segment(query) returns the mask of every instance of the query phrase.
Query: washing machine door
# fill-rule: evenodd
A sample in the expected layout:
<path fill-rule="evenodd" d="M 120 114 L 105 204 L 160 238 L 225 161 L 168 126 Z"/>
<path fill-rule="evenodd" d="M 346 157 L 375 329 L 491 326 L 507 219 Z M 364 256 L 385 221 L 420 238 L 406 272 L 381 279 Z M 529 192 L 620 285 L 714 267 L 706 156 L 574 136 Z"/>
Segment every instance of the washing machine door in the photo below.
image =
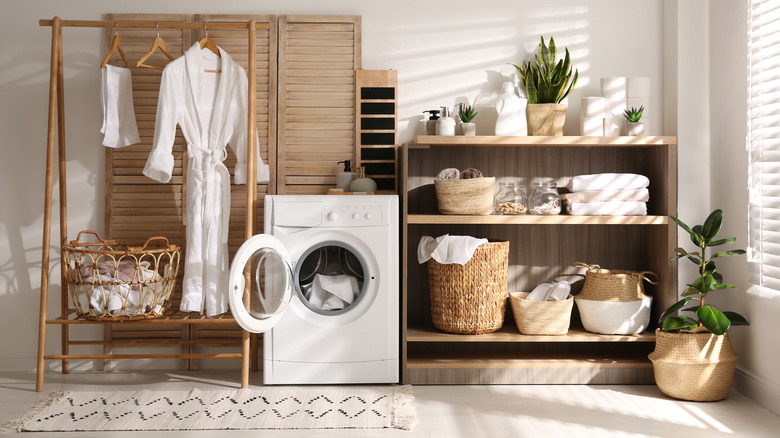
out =
<path fill-rule="evenodd" d="M 230 269 L 229 284 L 229 302 L 231 311 L 235 319 L 242 328 L 252 333 L 260 333 L 270 330 L 281 318 L 287 309 L 294 292 L 293 273 L 289 253 L 280 240 L 270 235 L 258 234 L 245 241 L 237 251 Z M 249 285 L 245 284 L 249 278 Z"/>

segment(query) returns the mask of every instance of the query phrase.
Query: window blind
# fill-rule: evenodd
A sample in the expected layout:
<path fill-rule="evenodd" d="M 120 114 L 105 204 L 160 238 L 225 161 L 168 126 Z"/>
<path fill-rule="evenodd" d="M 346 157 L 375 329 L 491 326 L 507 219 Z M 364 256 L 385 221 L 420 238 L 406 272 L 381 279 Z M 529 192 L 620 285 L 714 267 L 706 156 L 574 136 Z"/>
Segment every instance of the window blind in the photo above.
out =
<path fill-rule="evenodd" d="M 760 296 L 780 300 L 780 0 L 751 0 L 749 4 L 748 43 L 748 85 L 749 89 L 748 116 L 749 186 L 749 234 L 748 259 L 752 264 L 752 286 L 747 292 Z"/>

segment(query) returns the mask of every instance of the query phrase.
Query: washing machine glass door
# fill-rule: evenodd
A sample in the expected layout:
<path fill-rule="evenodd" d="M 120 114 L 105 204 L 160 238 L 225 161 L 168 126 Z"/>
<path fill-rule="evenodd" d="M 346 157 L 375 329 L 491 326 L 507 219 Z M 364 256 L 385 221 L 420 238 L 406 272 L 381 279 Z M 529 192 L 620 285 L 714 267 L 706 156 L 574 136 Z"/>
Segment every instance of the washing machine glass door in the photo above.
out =
<path fill-rule="evenodd" d="M 246 330 L 255 333 L 262 333 L 272 328 L 286 311 L 294 290 L 293 274 L 289 254 L 281 241 L 271 235 L 261 234 L 252 237 L 242 244 L 234 257 L 229 276 L 229 301 L 232 314 L 240 326 Z M 248 276 L 249 284 L 245 283 Z"/>

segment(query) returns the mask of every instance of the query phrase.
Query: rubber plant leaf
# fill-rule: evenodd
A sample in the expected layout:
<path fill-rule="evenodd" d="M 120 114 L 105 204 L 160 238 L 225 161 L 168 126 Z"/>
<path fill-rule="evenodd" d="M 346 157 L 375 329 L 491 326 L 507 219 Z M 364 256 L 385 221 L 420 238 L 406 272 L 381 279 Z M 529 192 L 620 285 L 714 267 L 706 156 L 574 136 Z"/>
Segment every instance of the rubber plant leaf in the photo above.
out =
<path fill-rule="evenodd" d="M 672 317 L 669 317 L 664 320 L 663 321 L 662 329 L 665 331 L 682 330 L 686 330 L 690 331 L 698 327 L 698 323 L 693 319 L 689 317 L 685 316 L 676 316 Z"/>
<path fill-rule="evenodd" d="M 675 222 L 682 228 L 687 232 L 690 234 L 694 234 L 694 231 L 687 225 L 679 219 L 674 216 L 670 216 L 674 222 Z"/>
<path fill-rule="evenodd" d="M 701 232 L 703 239 L 707 242 L 716 236 L 719 232 L 721 228 L 723 216 L 722 210 L 716 209 L 708 216 L 703 225 Z"/>
<path fill-rule="evenodd" d="M 735 242 L 737 238 L 733 237 L 728 237 L 730 238 L 726 238 L 717 240 L 710 241 L 707 243 L 708 247 L 718 246 Z"/>
<path fill-rule="evenodd" d="M 693 287 L 697 290 L 702 294 L 705 294 L 713 289 L 713 285 L 715 284 L 715 280 L 712 275 L 706 273 L 705 275 L 696 279 L 693 284 Z"/>
<path fill-rule="evenodd" d="M 739 249 L 735 250 L 733 250 L 716 253 L 711 256 L 711 259 L 713 259 L 725 256 L 737 255 L 746 254 L 745 250 Z"/>
<path fill-rule="evenodd" d="M 665 311 L 659 319 L 659 322 L 661 322 L 672 314 L 684 307 L 692 298 L 691 297 L 682 299 L 671 306 Z"/>
<path fill-rule="evenodd" d="M 748 326 L 749 322 L 741 315 L 735 312 L 726 311 L 722 313 L 731 321 L 731 326 Z"/>
<path fill-rule="evenodd" d="M 693 287 L 688 287 L 681 295 L 681 296 L 686 297 L 698 295 L 700 294 L 700 291 Z"/>
<path fill-rule="evenodd" d="M 731 322 L 728 317 L 716 308 L 708 305 L 698 309 L 697 314 L 702 324 L 712 333 L 718 335 L 723 335 L 729 329 Z"/>

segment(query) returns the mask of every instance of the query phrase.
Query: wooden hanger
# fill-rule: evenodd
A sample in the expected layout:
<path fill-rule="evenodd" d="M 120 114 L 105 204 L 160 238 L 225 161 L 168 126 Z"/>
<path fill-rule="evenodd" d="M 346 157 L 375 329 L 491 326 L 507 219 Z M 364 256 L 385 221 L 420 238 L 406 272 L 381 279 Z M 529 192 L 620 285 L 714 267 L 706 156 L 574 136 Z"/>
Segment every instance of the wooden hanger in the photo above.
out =
<path fill-rule="evenodd" d="M 205 35 L 199 42 L 201 50 L 205 49 L 209 49 L 219 57 L 222 57 L 216 44 L 212 39 L 208 37 L 208 33 L 207 29 L 206 22 L 204 22 L 204 29 Z M 222 71 L 220 70 L 204 70 L 204 72 L 219 73 Z"/>
<path fill-rule="evenodd" d="M 117 32 L 115 27 L 115 33 L 112 40 L 112 44 L 107 54 L 104 58 L 101 63 L 101 68 L 104 68 L 115 51 L 118 50 L 119 53 L 123 61 L 129 70 L 131 66 L 122 48 L 120 39 Z"/>
<path fill-rule="evenodd" d="M 151 49 L 141 58 L 140 58 L 136 64 L 136 67 L 143 67 L 156 69 L 163 70 L 163 68 L 157 66 L 145 64 L 145 61 L 150 58 L 158 48 L 171 62 L 175 59 L 168 51 L 164 41 L 159 34 L 159 24 L 157 30 L 157 35 L 154 40 Z"/>

